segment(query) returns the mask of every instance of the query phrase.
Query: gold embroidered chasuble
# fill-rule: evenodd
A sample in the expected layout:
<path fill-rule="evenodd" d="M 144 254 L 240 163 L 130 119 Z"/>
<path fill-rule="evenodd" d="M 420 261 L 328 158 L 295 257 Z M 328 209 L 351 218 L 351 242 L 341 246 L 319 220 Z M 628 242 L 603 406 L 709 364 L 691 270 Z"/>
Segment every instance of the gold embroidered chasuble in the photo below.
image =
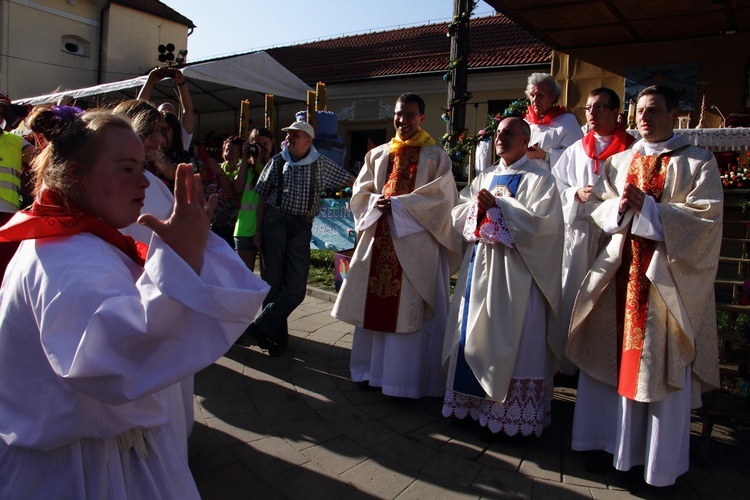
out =
<path fill-rule="evenodd" d="M 397 145 L 395 140 L 367 152 L 364 166 L 354 185 L 351 206 L 358 232 L 357 245 L 345 280 L 339 293 L 332 313 L 336 318 L 356 326 L 364 326 L 366 300 L 369 292 L 381 293 L 398 289 L 397 302 L 392 299 L 390 307 L 381 307 L 375 312 L 382 316 L 391 315 L 390 322 L 394 332 L 413 332 L 422 328 L 422 323 L 435 315 L 436 270 L 439 266 L 441 251 L 447 255 L 451 273 L 460 265 L 461 239 L 451 224 L 450 211 L 457 201 L 457 193 L 450 159 L 441 147 L 433 145 L 417 147 L 406 145 L 406 151 L 416 150 L 417 157 L 407 156 L 398 160 L 402 172 L 398 173 L 392 161 L 396 157 Z M 374 200 L 390 191 L 400 204 L 423 230 L 398 238 L 393 236 L 393 216 L 380 216 L 375 223 L 366 223 L 377 209 L 373 208 Z M 388 275 L 396 258 L 402 273 L 398 284 Z M 393 247 L 384 246 L 383 233 L 387 229 Z M 412 184 L 408 190 L 405 184 Z"/>
<path fill-rule="evenodd" d="M 644 272 L 645 280 L 639 282 L 642 291 L 647 290 L 633 306 L 634 316 L 644 331 L 633 331 L 633 318 L 626 320 L 623 313 L 618 319 L 618 273 L 627 273 L 622 267 L 629 266 L 628 247 L 632 248 L 631 229 L 634 217 L 630 210 L 614 230 L 604 231 L 617 212 L 620 196 L 626 182 L 634 180 L 631 168 L 643 150 L 637 143 L 632 149 L 611 157 L 604 165 L 602 176 L 595 185 L 591 201 L 594 205 L 591 222 L 599 237 L 600 251 L 582 285 L 575 303 L 565 355 L 590 377 L 620 389 L 628 397 L 636 401 L 649 402 L 664 400 L 670 391 L 682 389 L 683 369 L 691 365 L 694 380 L 692 398 L 694 407 L 700 406 L 700 393 L 718 387 L 718 350 L 715 314 L 714 281 L 718 265 L 723 209 L 723 194 L 717 164 L 711 152 L 689 145 L 684 139 L 676 138 L 668 144 L 663 174 L 656 176 L 664 180 L 662 193 L 656 204 L 663 234 L 663 241 L 651 240 L 648 244 L 653 246 L 650 261 L 637 264 Z M 630 354 L 639 358 L 637 370 L 628 372 L 631 378 L 625 392 L 621 386 L 623 342 L 628 349 L 637 346 Z M 625 365 L 635 366 L 632 359 L 625 359 Z M 623 336 L 627 320 L 631 331 Z M 646 315 L 638 318 L 637 310 Z"/>
<path fill-rule="evenodd" d="M 628 233 L 623 248 L 623 260 L 616 276 L 618 333 L 622 336 L 618 342 L 620 350 L 620 360 L 618 392 L 622 395 L 631 399 L 635 396 L 639 371 L 641 366 L 649 297 L 651 291 L 646 273 L 651 261 L 655 247 L 655 241 Z M 636 186 L 659 202 L 662 194 L 666 169 L 669 159 L 669 155 L 654 155 L 646 156 L 636 153 L 629 167 L 626 182 Z"/>
<path fill-rule="evenodd" d="M 363 324 L 363 328 L 387 332 L 395 332 L 397 324 L 403 271 L 395 251 L 388 217 L 380 217 L 376 224 L 366 297 Z M 421 147 L 402 145 L 392 149 L 388 159 L 387 180 L 382 192 L 386 198 L 409 193 L 413 190 Z"/>

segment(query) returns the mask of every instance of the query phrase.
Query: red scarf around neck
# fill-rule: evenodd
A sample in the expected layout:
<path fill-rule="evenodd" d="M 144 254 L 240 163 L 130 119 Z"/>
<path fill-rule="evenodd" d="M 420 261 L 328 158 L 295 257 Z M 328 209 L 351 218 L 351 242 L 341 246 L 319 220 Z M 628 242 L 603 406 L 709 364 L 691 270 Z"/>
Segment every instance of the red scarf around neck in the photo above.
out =
<path fill-rule="evenodd" d="M 525 119 L 529 124 L 542 125 L 549 125 L 553 119 L 560 115 L 567 113 L 567 109 L 563 106 L 557 105 L 553 105 L 544 116 L 541 120 L 533 108 L 533 106 L 529 105 L 526 114 Z"/>
<path fill-rule="evenodd" d="M 0 230 L 0 242 L 12 242 L 49 237 L 74 235 L 83 232 L 90 232 L 118 248 L 140 266 L 144 266 L 148 246 L 140 242 L 135 242 L 132 237 L 123 235 L 119 230 L 85 211 L 78 205 L 55 192 L 45 189 L 28 209 L 16 213 Z"/>
<path fill-rule="evenodd" d="M 589 131 L 582 140 L 582 144 L 585 152 L 588 157 L 594 160 L 594 174 L 599 174 L 599 169 L 600 161 L 605 161 L 612 155 L 626 150 L 636 139 L 625 131 L 625 127 L 621 124 L 617 124 L 613 136 L 612 142 L 603 150 L 597 156 L 596 151 L 596 139 L 593 131 Z"/>

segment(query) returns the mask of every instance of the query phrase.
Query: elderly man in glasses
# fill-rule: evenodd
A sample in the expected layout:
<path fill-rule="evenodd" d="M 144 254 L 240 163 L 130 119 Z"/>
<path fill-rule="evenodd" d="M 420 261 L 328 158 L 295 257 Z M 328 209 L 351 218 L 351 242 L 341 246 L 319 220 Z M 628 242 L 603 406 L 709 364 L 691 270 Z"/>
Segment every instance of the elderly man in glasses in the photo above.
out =
<path fill-rule="evenodd" d="M 399 97 L 395 105 L 394 124 L 396 135 L 391 141 L 369 151 L 355 185 L 351 204 L 359 239 L 351 264 L 332 314 L 339 319 L 356 326 L 350 360 L 351 378 L 363 387 L 380 387 L 385 395 L 412 398 L 443 396 L 445 386 L 445 374 L 442 367 L 441 356 L 448 307 L 450 274 L 459 266 L 461 241 L 451 224 L 450 213 L 458 198 L 449 156 L 421 126 L 425 118 L 425 103 L 419 96 L 409 93 Z"/>
<path fill-rule="evenodd" d="M 562 277 L 563 289 L 562 318 L 567 328 L 575 299 L 581 284 L 597 251 L 597 239 L 592 237 L 592 230 L 588 221 L 592 204 L 587 202 L 595 182 L 599 177 L 601 168 L 607 158 L 630 147 L 635 139 L 627 133 L 623 125 L 617 123 L 620 106 L 620 99 L 614 91 L 604 86 L 594 90 L 589 94 L 585 108 L 588 127 L 588 133 L 564 151 L 552 170 L 562 200 L 564 221 L 566 226 Z M 576 369 L 566 361 L 562 368 L 564 372 L 572 374 Z"/>

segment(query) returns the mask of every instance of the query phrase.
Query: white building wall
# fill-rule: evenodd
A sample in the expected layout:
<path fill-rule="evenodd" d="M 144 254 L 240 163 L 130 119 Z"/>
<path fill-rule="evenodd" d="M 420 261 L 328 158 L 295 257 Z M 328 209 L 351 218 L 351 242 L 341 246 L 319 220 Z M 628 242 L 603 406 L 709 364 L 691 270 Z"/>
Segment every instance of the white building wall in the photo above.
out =
<path fill-rule="evenodd" d="M 0 87 L 13 99 L 34 96 L 59 90 L 81 88 L 142 75 L 159 64 L 157 48 L 159 44 L 173 43 L 177 49 L 187 48 L 188 26 L 102 0 L 3 0 L 0 12 Z M 65 42 L 72 42 L 77 51 L 66 50 Z"/>

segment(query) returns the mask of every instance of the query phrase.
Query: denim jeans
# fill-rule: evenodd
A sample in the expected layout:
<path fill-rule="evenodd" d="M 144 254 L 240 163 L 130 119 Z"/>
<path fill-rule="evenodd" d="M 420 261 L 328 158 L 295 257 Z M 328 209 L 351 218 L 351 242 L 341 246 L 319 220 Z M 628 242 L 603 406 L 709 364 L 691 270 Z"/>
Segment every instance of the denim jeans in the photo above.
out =
<path fill-rule="evenodd" d="M 286 342 L 288 335 L 287 318 L 304 299 L 306 294 L 306 286 L 310 263 L 310 249 L 312 218 L 284 213 L 272 207 L 266 206 L 262 228 L 261 248 L 265 267 L 265 279 L 270 286 L 270 290 L 264 302 L 264 307 L 255 322 L 262 332 L 273 341 L 279 343 Z"/>

